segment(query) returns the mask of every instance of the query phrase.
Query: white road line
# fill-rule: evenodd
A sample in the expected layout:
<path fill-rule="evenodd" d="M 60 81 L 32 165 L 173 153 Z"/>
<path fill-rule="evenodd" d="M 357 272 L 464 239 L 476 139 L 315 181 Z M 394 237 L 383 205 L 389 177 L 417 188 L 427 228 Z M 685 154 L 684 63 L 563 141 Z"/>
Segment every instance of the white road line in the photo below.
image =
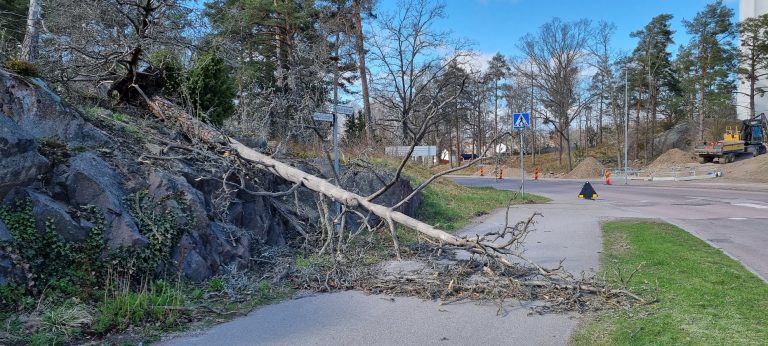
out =
<path fill-rule="evenodd" d="M 741 217 L 732 217 L 727 219 L 731 220 L 747 220 L 747 218 Z"/>
<path fill-rule="evenodd" d="M 749 203 L 734 203 L 733 205 L 737 206 L 741 206 L 754 208 L 763 209 L 768 209 L 768 206 L 755 204 Z"/>

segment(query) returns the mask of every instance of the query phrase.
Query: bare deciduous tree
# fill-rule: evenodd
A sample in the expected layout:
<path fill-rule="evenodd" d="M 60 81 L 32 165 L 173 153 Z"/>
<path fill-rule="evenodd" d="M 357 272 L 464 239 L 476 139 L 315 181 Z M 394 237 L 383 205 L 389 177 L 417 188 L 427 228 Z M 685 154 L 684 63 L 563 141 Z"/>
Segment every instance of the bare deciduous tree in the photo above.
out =
<path fill-rule="evenodd" d="M 544 124 L 551 124 L 567 148 L 569 170 L 573 167 L 571 152 L 571 146 L 570 129 L 572 121 L 581 113 L 581 108 L 587 106 L 590 96 L 580 91 L 581 74 L 584 67 L 591 30 L 590 21 L 582 20 L 574 22 L 565 22 L 560 19 L 556 18 L 542 26 L 537 34 L 529 34 L 523 37 L 518 45 L 524 55 L 525 61 L 515 66 L 516 73 L 534 81 L 534 85 L 539 91 L 540 101 L 551 114 L 543 116 Z M 560 159 L 562 163 L 563 146 L 560 147 Z M 530 68 L 528 64 L 533 64 L 533 69 Z"/>
<path fill-rule="evenodd" d="M 371 55 L 372 61 L 380 72 L 372 85 L 374 100 L 386 110 L 380 124 L 390 131 L 394 129 L 399 132 L 403 143 L 417 142 L 421 140 L 426 130 L 423 125 L 434 120 L 434 107 L 439 105 L 432 98 L 438 78 L 452 62 L 469 53 L 461 51 L 462 44 L 450 41 L 448 33 L 435 30 L 434 23 L 444 16 L 444 5 L 430 0 L 403 0 L 399 4 L 395 13 L 383 16 L 377 21 L 377 32 L 370 37 L 373 50 Z"/>

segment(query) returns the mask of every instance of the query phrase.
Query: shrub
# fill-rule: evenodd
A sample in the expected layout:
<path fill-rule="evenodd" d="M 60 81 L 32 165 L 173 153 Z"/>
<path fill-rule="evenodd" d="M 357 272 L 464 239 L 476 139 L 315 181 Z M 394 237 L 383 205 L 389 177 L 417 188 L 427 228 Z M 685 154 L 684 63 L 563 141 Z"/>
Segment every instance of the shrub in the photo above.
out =
<path fill-rule="evenodd" d="M 33 64 L 23 60 L 17 59 L 10 59 L 5 61 L 4 66 L 9 70 L 17 74 L 25 76 L 35 77 L 39 76 L 38 70 Z"/>
<path fill-rule="evenodd" d="M 168 96 L 178 96 L 178 94 L 182 89 L 184 78 L 184 68 L 178 54 L 172 50 L 164 49 L 155 52 L 149 55 L 148 60 L 151 66 L 161 72 L 164 82 L 163 93 Z"/>
<path fill-rule="evenodd" d="M 236 95 L 236 90 L 234 81 L 229 74 L 229 69 L 215 51 L 211 51 L 202 55 L 197 59 L 189 73 L 185 88 L 190 100 L 191 105 L 198 117 L 207 117 L 210 122 L 217 126 L 221 126 L 224 120 L 233 114 L 234 106 L 233 101 Z"/>

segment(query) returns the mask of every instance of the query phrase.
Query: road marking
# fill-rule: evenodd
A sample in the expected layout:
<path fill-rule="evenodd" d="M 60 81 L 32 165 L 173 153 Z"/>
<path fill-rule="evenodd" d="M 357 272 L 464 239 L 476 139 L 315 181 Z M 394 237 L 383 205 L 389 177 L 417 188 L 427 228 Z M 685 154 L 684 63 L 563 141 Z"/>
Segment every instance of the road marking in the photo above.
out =
<path fill-rule="evenodd" d="M 754 208 L 763 209 L 768 209 L 768 206 L 755 204 L 749 203 L 734 203 L 733 205 L 737 206 L 741 206 Z"/>
<path fill-rule="evenodd" d="M 731 220 L 747 220 L 747 218 L 741 217 L 732 217 L 727 219 Z"/>

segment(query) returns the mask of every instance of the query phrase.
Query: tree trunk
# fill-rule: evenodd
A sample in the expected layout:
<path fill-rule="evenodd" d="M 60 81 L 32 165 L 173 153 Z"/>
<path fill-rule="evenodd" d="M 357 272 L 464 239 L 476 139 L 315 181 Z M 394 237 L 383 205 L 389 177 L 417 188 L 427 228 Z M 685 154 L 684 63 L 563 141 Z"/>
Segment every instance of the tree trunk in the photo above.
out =
<path fill-rule="evenodd" d="M 635 150 L 635 154 L 634 156 L 635 160 L 639 160 L 640 146 L 639 148 L 640 141 L 640 137 L 641 121 L 640 117 L 641 107 L 641 101 L 639 96 L 638 94 L 638 98 L 636 102 L 636 127 L 635 134 L 636 138 L 635 145 L 636 146 Z"/>
<path fill-rule="evenodd" d="M 565 140 L 567 148 L 568 162 L 568 169 L 569 171 L 573 170 L 572 156 L 571 153 L 570 132 L 565 139 Z"/>
<path fill-rule="evenodd" d="M 26 30 L 21 49 L 21 59 L 30 63 L 34 63 L 37 59 L 39 52 L 39 31 L 41 16 L 41 0 L 30 0 L 29 7 Z"/>
<path fill-rule="evenodd" d="M 699 141 L 704 141 L 704 113 L 706 108 L 705 105 L 705 82 L 707 75 L 707 68 L 706 64 L 702 61 L 701 65 L 700 74 L 700 106 L 698 118 Z"/>
<path fill-rule="evenodd" d="M 355 44 L 356 52 L 358 56 L 358 67 L 360 76 L 363 102 L 363 110 L 366 121 L 365 132 L 366 130 L 366 139 L 369 146 L 373 144 L 374 132 L 374 125 L 372 117 L 369 92 L 366 63 L 366 54 L 364 46 L 364 36 L 362 28 L 363 26 L 361 12 L 360 0 L 354 0 L 353 4 L 355 27 L 355 33 L 356 39 Z"/>
<path fill-rule="evenodd" d="M 602 91 L 600 97 L 599 104 L 598 125 L 598 143 L 601 144 L 603 143 L 603 104 L 604 94 L 603 96 L 604 91 Z"/>
<path fill-rule="evenodd" d="M 653 87 L 651 90 L 651 98 L 650 102 L 651 106 L 650 105 L 651 112 L 650 117 L 651 115 L 650 134 L 650 153 L 649 160 L 655 156 L 655 133 L 657 125 L 657 90 L 655 84 L 655 79 L 653 83 Z"/>
<path fill-rule="evenodd" d="M 460 238 L 388 207 L 371 202 L 368 198 L 348 191 L 325 180 L 305 172 L 252 149 L 231 138 L 225 136 L 215 129 L 199 121 L 169 101 L 155 97 L 148 104 L 150 110 L 154 116 L 172 124 L 176 124 L 191 138 L 213 146 L 226 145 L 235 150 L 237 155 L 245 160 L 251 161 L 264 167 L 267 171 L 295 184 L 300 184 L 309 189 L 324 195 L 349 207 L 361 207 L 384 220 L 389 224 L 393 237 L 395 237 L 394 228 L 395 223 L 405 226 L 442 243 L 464 248 L 473 253 L 484 254 L 496 259 L 505 265 L 510 266 L 514 265 L 506 256 L 500 253 L 491 245 L 473 240 L 475 238 Z"/>
<path fill-rule="evenodd" d="M 461 156 L 462 152 L 462 148 L 461 148 L 463 141 L 463 139 L 460 134 L 460 121 L 458 118 L 458 113 L 457 111 L 456 126 L 456 160 L 458 165 L 461 165 L 462 161 L 462 157 Z M 458 112 L 458 107 L 457 110 Z"/>
<path fill-rule="evenodd" d="M 558 132 L 559 141 L 558 154 L 558 163 L 561 167 L 562 165 L 563 148 L 563 141 L 564 137 L 563 134 Z"/>
<path fill-rule="evenodd" d="M 532 163 L 535 167 L 536 163 L 536 152 L 537 148 L 536 137 L 535 122 L 536 122 L 532 109 L 530 116 L 531 124 L 531 136 L 532 149 L 531 151 Z"/>
<path fill-rule="evenodd" d="M 756 78 L 755 76 L 757 72 L 756 69 L 756 63 L 753 57 L 750 63 L 751 73 L 749 80 L 749 87 L 750 85 L 749 95 L 750 119 L 755 119 L 755 94 Z"/>
<path fill-rule="evenodd" d="M 494 106 L 494 127 L 493 138 L 497 138 L 498 136 L 498 128 L 499 130 L 498 123 L 498 78 L 495 82 L 494 93 L 495 91 L 494 98 L 495 103 Z"/>

